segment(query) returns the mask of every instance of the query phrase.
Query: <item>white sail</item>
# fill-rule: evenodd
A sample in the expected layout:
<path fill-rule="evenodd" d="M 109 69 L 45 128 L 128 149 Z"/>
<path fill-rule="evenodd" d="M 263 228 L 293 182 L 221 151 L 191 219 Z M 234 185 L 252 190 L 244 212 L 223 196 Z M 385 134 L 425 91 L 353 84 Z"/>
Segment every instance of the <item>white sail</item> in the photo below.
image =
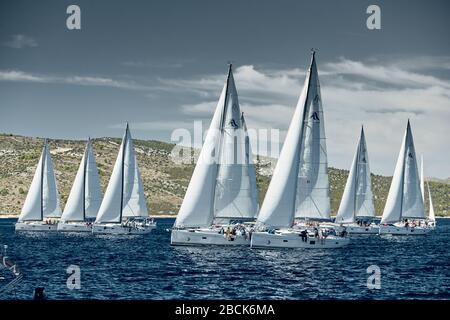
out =
<path fill-rule="evenodd" d="M 295 217 L 318 219 L 330 219 L 330 206 L 326 149 L 323 118 L 320 93 L 320 88 L 315 57 L 313 52 L 310 67 L 295 111 L 281 152 L 257 220 L 259 224 L 269 227 L 291 227 Z"/>
<path fill-rule="evenodd" d="M 20 215 L 18 221 L 40 221 L 47 217 L 61 217 L 60 201 L 58 193 L 51 155 L 49 151 L 47 141 L 45 141 L 42 153 L 29 190 L 23 207 Z"/>
<path fill-rule="evenodd" d="M 431 222 L 435 222 L 435 215 L 434 208 L 432 200 L 430 188 L 428 182 L 427 184 L 428 188 L 429 204 L 429 213 L 428 220 Z"/>
<path fill-rule="evenodd" d="M 256 175 L 251 158 L 251 150 L 249 146 L 248 138 L 241 118 L 238 98 L 231 67 L 230 65 L 226 82 L 224 86 L 195 168 L 175 223 L 175 227 L 209 227 L 215 218 L 218 221 L 225 219 L 244 218 L 255 218 L 258 208 L 257 202 Z"/>
<path fill-rule="evenodd" d="M 256 170 L 255 166 L 253 162 L 252 155 L 253 155 L 246 123 L 243 112 L 241 118 L 241 120 L 245 137 L 245 164 L 247 168 L 248 172 L 248 176 L 250 187 L 251 193 L 250 191 L 251 207 L 249 216 L 252 218 L 256 218 L 258 214 L 259 208 L 259 193 L 257 185 L 256 174 Z"/>
<path fill-rule="evenodd" d="M 135 155 L 134 147 L 127 123 L 125 134 L 122 141 L 117 159 L 102 202 L 95 223 L 102 223 L 113 222 L 120 223 L 123 217 L 148 217 L 148 212 L 143 187 Z"/>
<path fill-rule="evenodd" d="M 404 218 L 425 218 L 423 202 L 420 187 L 420 182 L 413 139 L 409 120 L 394 173 L 383 214 L 381 223 L 394 223 L 400 221 Z"/>
<path fill-rule="evenodd" d="M 123 189 L 123 201 L 122 217 L 148 217 L 148 211 L 141 176 L 138 167 L 132 138 L 127 126 L 128 133 L 124 159 Z"/>
<path fill-rule="evenodd" d="M 230 71 L 228 82 L 226 101 L 223 111 L 223 117 L 218 148 L 220 152 L 215 190 L 214 213 L 214 219 L 241 218 L 254 218 L 257 213 L 257 205 L 254 200 L 256 181 L 252 181 L 252 173 L 251 172 L 253 165 L 249 151 L 249 142 L 243 124 L 235 85 L 232 72 Z"/>
<path fill-rule="evenodd" d="M 214 217 L 214 191 L 216 182 L 217 170 L 217 162 L 220 126 L 222 117 L 222 112 L 227 91 L 228 79 L 222 90 L 222 91 L 213 117 L 196 165 L 174 225 L 176 227 L 207 227 L 211 225 Z M 230 66 L 229 75 L 231 70 Z"/>
<path fill-rule="evenodd" d="M 327 152 L 325 136 L 324 117 L 320 90 L 320 86 L 316 63 L 313 56 L 310 72 L 310 81 L 307 95 L 308 100 L 305 106 L 305 111 L 303 133 L 301 137 L 300 164 L 298 175 L 295 218 L 330 220 L 331 206 L 330 207 L 329 186 L 328 173 Z"/>
<path fill-rule="evenodd" d="M 371 180 L 367 147 L 363 127 L 361 130 L 361 134 L 346 184 L 339 208 L 336 218 L 336 223 L 350 223 L 354 222 L 356 217 L 374 217 L 375 215 L 371 185 Z"/>
<path fill-rule="evenodd" d="M 90 140 L 88 140 L 85 151 L 67 201 L 61 220 L 64 221 L 83 221 L 87 218 L 95 218 L 100 207 L 102 198 L 99 178 L 95 158 Z"/>
<path fill-rule="evenodd" d="M 421 159 L 420 176 L 420 185 L 422 197 L 423 202 L 425 203 L 425 183 L 424 172 L 424 168 L 423 155 L 421 155 Z"/>

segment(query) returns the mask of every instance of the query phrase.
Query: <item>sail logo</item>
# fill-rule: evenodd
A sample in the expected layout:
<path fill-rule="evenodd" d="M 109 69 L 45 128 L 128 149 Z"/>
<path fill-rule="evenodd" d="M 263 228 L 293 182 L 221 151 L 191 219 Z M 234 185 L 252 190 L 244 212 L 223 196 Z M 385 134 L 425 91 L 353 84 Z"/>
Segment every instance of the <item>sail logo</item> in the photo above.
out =
<path fill-rule="evenodd" d="M 233 119 L 231 119 L 229 123 L 230 126 L 234 128 L 238 128 L 238 126 L 235 120 Z"/>
<path fill-rule="evenodd" d="M 414 158 L 412 153 L 410 152 L 409 151 L 408 156 L 409 158 L 413 159 Z"/>
<path fill-rule="evenodd" d="M 316 111 L 314 112 L 313 113 L 311 117 L 312 119 L 316 121 L 320 121 L 319 117 L 317 112 Z"/>

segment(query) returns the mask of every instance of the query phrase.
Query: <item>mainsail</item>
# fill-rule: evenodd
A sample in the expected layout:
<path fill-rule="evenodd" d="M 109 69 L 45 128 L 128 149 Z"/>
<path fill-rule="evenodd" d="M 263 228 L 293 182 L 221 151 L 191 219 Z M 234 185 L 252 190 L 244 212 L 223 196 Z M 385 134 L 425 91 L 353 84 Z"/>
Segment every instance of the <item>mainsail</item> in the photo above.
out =
<path fill-rule="evenodd" d="M 256 175 L 251 158 L 251 151 L 245 126 L 245 122 L 242 121 L 237 93 L 231 67 L 230 65 L 226 82 L 224 86 L 195 168 L 175 223 L 175 227 L 209 227 L 215 219 L 255 218 L 258 208 L 257 204 Z"/>
<path fill-rule="evenodd" d="M 405 218 L 415 218 L 424 219 L 425 215 L 417 163 L 412 133 L 409 120 L 408 121 L 407 128 L 404 137 L 398 158 L 385 206 L 382 218 L 381 223 L 394 223 L 400 221 Z"/>
<path fill-rule="evenodd" d="M 102 202 L 95 223 L 120 223 L 124 217 L 148 217 L 148 211 L 141 178 L 136 159 L 132 138 L 127 124 L 126 130 L 122 141 L 117 159 Z"/>
<path fill-rule="evenodd" d="M 95 218 L 101 205 L 102 198 L 99 178 L 95 158 L 92 147 L 91 140 L 89 139 L 71 190 L 61 219 L 63 221 L 83 221 L 87 218 Z"/>
<path fill-rule="evenodd" d="M 34 176 L 18 221 L 41 221 L 45 218 L 56 217 L 61 217 L 60 201 L 53 166 L 51 155 L 48 148 L 47 140 L 45 140 L 42 153 Z"/>
<path fill-rule="evenodd" d="M 356 217 L 374 217 L 375 215 L 371 185 L 371 180 L 368 155 L 364 132 L 362 127 L 360 138 L 358 144 L 346 184 L 342 198 L 336 218 L 336 223 L 353 223 Z"/>
<path fill-rule="evenodd" d="M 305 81 L 304 86 L 297 105 L 282 149 L 257 220 L 259 224 L 269 227 L 291 227 L 295 218 L 330 220 L 330 205 L 326 147 L 322 105 L 320 91 L 320 87 L 314 51 Z"/>

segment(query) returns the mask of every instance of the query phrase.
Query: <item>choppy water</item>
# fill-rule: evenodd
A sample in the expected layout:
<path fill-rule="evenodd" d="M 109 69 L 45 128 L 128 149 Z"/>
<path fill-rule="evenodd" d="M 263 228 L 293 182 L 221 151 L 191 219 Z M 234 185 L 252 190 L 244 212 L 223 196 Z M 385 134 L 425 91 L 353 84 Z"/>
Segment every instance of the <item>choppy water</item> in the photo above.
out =
<path fill-rule="evenodd" d="M 95 236 L 88 234 L 19 234 L 14 231 L 14 219 L 0 219 L 0 244 L 7 244 L 10 257 L 17 263 L 24 275 L 23 279 L 9 298 L 31 299 L 35 287 L 44 286 L 49 299 L 450 299 L 450 219 L 439 219 L 437 230 L 427 236 L 407 237 L 354 237 L 349 247 L 333 250 L 260 250 L 245 248 L 209 247 L 205 248 L 170 247 L 170 234 L 164 230 L 173 224 L 173 219 L 158 219 L 158 229 L 146 237 L 125 237 Z M 69 290 L 66 285 L 68 275 L 65 271 L 69 265 L 78 265 L 81 269 L 81 290 Z M 381 290 L 369 290 L 366 285 L 368 276 L 366 270 L 371 264 L 381 267 Z"/>

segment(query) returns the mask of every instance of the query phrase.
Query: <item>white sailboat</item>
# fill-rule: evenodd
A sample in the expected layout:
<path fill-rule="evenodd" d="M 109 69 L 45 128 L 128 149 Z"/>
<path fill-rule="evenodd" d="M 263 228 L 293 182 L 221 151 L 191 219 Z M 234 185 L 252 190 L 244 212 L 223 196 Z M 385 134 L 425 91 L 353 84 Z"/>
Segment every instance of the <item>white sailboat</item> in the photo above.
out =
<path fill-rule="evenodd" d="M 426 225 L 433 230 L 436 226 L 436 222 L 434 210 L 429 183 L 427 182 L 428 191 L 429 203 L 429 215 L 426 221 Z M 422 198 L 425 205 L 425 182 L 424 169 L 424 165 L 423 156 L 421 156 L 421 179 L 420 177 L 421 184 L 421 188 Z"/>
<path fill-rule="evenodd" d="M 157 227 L 153 220 L 149 219 L 147 206 L 140 174 L 138 167 L 133 143 L 129 129 L 128 122 L 126 129 L 114 167 L 103 200 L 101 204 L 94 224 L 92 230 L 94 234 L 145 234 Z"/>
<path fill-rule="evenodd" d="M 252 159 L 250 144 L 244 119 L 240 112 L 239 101 L 230 64 L 226 82 L 224 86 L 197 163 L 173 228 L 171 232 L 171 245 L 250 245 L 248 226 L 244 223 L 254 220 L 258 211 L 258 194 L 256 186 L 256 174 Z"/>
<path fill-rule="evenodd" d="M 409 120 L 407 126 L 389 191 L 380 225 L 379 234 L 408 235 L 420 235 L 428 233 L 431 229 L 419 226 L 417 222 L 425 219 L 424 203 L 421 188 L 415 150 L 411 128 Z"/>
<path fill-rule="evenodd" d="M 61 216 L 60 201 L 53 166 L 51 155 L 49 151 L 47 140 L 45 140 L 42 153 L 23 207 L 21 213 L 15 226 L 15 231 L 56 231 L 57 227 L 56 220 Z"/>
<path fill-rule="evenodd" d="M 371 183 L 371 178 L 368 154 L 364 131 L 362 126 L 360 137 L 354 157 L 335 221 L 335 223 L 345 228 L 348 233 L 353 234 L 378 234 L 379 230 L 378 226 L 371 221 L 375 218 L 375 211 Z"/>
<path fill-rule="evenodd" d="M 320 92 L 320 87 L 314 51 L 311 62 L 299 100 L 295 111 L 281 152 L 257 220 L 257 231 L 252 234 L 251 247 L 332 248 L 346 246 L 350 239 L 331 234 L 327 235 L 325 230 L 321 230 L 322 234 L 312 234 L 307 230 L 303 230 L 298 226 L 294 227 L 294 218 L 325 220 L 330 220 L 330 203 L 328 183 L 327 161 L 323 117 Z"/>
<path fill-rule="evenodd" d="M 436 226 L 436 222 L 434 209 L 432 200 L 430 188 L 428 183 L 427 182 L 429 201 L 429 214 L 427 222 L 428 227 L 432 229 L 434 229 Z"/>
<path fill-rule="evenodd" d="M 92 221 L 96 218 L 102 199 L 99 176 L 92 147 L 91 140 L 89 139 L 71 190 L 57 229 L 58 231 L 75 232 L 92 232 Z"/>

